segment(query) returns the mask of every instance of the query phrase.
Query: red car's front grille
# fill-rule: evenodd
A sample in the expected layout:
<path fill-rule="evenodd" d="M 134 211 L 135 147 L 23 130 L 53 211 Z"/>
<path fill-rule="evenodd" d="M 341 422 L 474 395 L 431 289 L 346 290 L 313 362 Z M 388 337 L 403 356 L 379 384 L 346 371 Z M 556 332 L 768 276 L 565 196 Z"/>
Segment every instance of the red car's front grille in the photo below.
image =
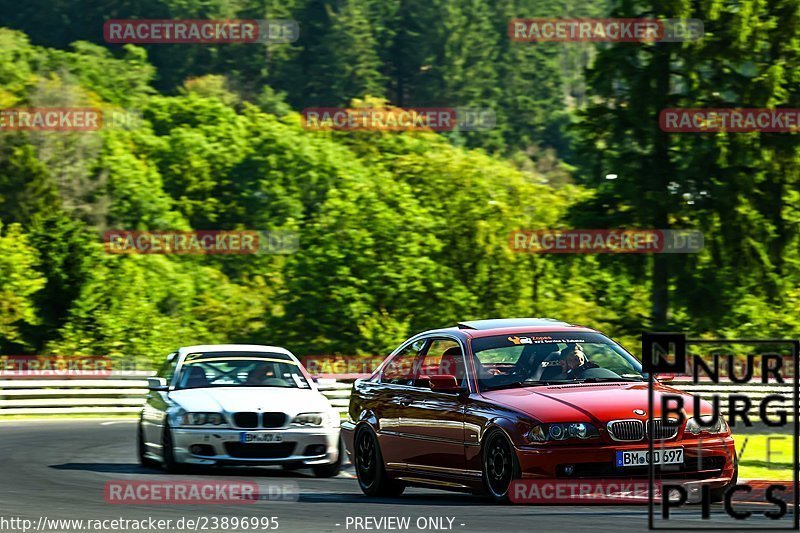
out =
<path fill-rule="evenodd" d="M 653 436 L 654 440 L 667 440 L 676 436 L 678 431 L 678 425 L 664 425 L 661 418 L 658 418 L 648 422 L 648 427 L 652 426 L 654 429 L 654 434 Z"/>
<path fill-rule="evenodd" d="M 620 420 L 612 421 L 607 424 L 607 429 L 612 439 L 618 441 L 628 441 L 626 442 L 641 441 L 644 437 L 644 425 L 641 420 L 629 419 L 631 420 Z"/>
<path fill-rule="evenodd" d="M 631 419 L 611 421 L 607 425 L 607 429 L 612 439 L 616 441 L 629 442 L 635 442 L 644 440 L 646 436 L 645 431 L 645 424 L 640 420 Z M 653 440 L 667 440 L 677 436 L 678 426 L 664 425 L 660 419 L 648 420 L 646 426 L 654 428 Z"/>

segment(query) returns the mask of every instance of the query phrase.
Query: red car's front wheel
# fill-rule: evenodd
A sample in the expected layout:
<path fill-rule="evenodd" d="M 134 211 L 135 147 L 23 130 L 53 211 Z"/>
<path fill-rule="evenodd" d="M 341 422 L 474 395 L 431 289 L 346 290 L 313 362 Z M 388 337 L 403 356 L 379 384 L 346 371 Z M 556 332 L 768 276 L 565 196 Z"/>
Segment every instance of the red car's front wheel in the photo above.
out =
<path fill-rule="evenodd" d="M 520 466 L 512 445 L 503 432 L 499 430 L 494 430 L 487 437 L 486 443 L 483 449 L 483 469 L 484 483 L 488 492 L 495 500 L 503 502 L 508 501 L 508 495 L 511 483 L 514 479 L 520 479 Z"/>

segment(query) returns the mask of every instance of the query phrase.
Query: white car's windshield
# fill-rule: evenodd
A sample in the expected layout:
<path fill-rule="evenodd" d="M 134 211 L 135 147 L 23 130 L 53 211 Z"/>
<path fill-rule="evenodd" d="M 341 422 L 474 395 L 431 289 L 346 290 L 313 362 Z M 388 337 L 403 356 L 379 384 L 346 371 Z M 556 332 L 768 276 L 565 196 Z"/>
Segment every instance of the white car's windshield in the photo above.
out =
<path fill-rule="evenodd" d="M 258 352 L 207 352 L 203 353 L 188 354 L 181 367 L 176 389 L 184 389 L 218 387 L 261 387 L 306 388 L 310 387 L 298 364 L 285 354 Z"/>

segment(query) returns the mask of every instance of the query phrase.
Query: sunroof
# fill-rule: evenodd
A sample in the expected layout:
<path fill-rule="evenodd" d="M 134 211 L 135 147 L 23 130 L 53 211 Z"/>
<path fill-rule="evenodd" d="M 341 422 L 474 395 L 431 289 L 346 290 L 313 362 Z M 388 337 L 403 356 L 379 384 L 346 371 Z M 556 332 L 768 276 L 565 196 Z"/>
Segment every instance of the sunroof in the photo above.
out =
<path fill-rule="evenodd" d="M 466 321 L 458 323 L 458 328 L 463 329 L 484 330 L 498 328 L 525 327 L 560 326 L 571 326 L 571 324 L 551 318 L 511 318 L 507 319 L 486 319 L 482 320 Z"/>

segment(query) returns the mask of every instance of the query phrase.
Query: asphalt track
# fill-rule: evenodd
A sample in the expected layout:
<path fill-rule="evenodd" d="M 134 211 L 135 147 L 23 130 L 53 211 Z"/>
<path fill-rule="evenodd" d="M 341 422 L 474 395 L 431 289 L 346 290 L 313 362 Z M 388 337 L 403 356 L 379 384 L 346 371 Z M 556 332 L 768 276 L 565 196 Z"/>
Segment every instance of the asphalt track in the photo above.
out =
<path fill-rule="evenodd" d="M 363 497 L 350 467 L 334 479 L 315 479 L 309 471 L 287 472 L 274 468 L 221 468 L 195 475 L 172 476 L 155 469 L 141 468 L 135 459 L 135 421 L 60 420 L 56 421 L 0 421 L 0 522 L 2 531 L 23 531 L 7 520 L 14 518 L 31 520 L 36 529 L 42 516 L 48 519 L 171 519 L 207 517 L 278 517 L 278 531 L 301 532 L 397 531 L 387 528 L 355 528 L 352 521 L 359 517 L 408 517 L 410 526 L 404 531 L 533 532 L 567 532 L 584 530 L 598 532 L 645 531 L 649 528 L 647 506 L 530 506 L 498 505 L 481 497 L 423 489 L 410 489 L 400 498 L 380 500 Z M 232 479 L 256 480 L 261 484 L 289 484 L 298 487 L 297 502 L 258 502 L 252 505 L 112 505 L 104 500 L 104 489 L 107 481 L 128 480 Z M 701 520 L 699 505 L 689 506 L 677 512 L 669 522 L 656 521 L 658 526 L 684 531 L 707 527 L 772 528 L 791 526 L 791 514 L 779 521 L 766 520 L 761 514 L 773 506 L 743 505 L 738 509 L 750 509 L 755 513 L 749 521 L 737 522 L 727 517 L 720 503 L 711 508 L 712 520 Z M 421 523 L 427 517 L 445 517 L 440 528 Z M 47 531 L 76 531 L 72 528 L 43 528 Z M 208 531 L 235 531 L 219 527 Z M 173 527 L 169 531 L 186 531 Z"/>

